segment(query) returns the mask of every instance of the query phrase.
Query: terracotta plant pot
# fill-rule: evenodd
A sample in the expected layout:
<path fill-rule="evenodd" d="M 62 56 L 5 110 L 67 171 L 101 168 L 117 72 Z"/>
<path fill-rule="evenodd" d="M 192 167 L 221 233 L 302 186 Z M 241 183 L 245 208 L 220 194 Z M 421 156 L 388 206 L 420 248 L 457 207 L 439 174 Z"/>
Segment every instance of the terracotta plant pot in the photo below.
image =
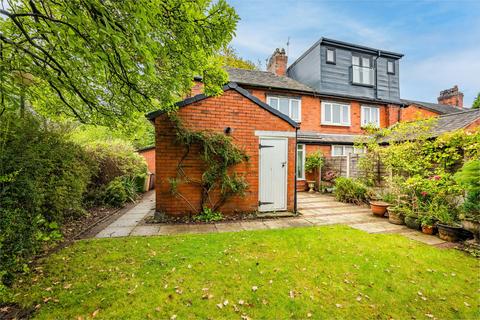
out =
<path fill-rule="evenodd" d="M 373 201 L 369 203 L 373 214 L 377 216 L 383 217 L 384 216 L 386 212 L 388 207 L 391 204 L 381 201 Z"/>
<path fill-rule="evenodd" d="M 434 226 L 427 225 L 423 225 L 422 228 L 422 232 L 425 234 L 429 235 L 433 235 L 434 233 Z"/>
<path fill-rule="evenodd" d="M 388 218 L 390 223 L 398 225 L 402 225 L 405 224 L 404 219 L 404 215 L 400 212 L 394 209 L 392 209 L 388 208 Z"/>
<path fill-rule="evenodd" d="M 418 217 L 411 216 L 407 216 L 406 218 L 405 216 L 405 222 L 406 226 L 412 229 L 419 230 L 421 229 L 421 225 L 419 219 L 418 221 Z"/>
<path fill-rule="evenodd" d="M 475 241 L 478 243 L 480 243 L 480 223 L 476 221 L 466 220 L 462 220 L 462 227 L 466 230 L 471 231 L 469 232 L 473 233 Z"/>
<path fill-rule="evenodd" d="M 460 226 L 456 226 L 441 224 L 437 224 L 439 237 L 443 240 L 451 242 L 456 242 L 464 240 L 469 238 L 469 236 L 470 232 L 465 230 Z"/>

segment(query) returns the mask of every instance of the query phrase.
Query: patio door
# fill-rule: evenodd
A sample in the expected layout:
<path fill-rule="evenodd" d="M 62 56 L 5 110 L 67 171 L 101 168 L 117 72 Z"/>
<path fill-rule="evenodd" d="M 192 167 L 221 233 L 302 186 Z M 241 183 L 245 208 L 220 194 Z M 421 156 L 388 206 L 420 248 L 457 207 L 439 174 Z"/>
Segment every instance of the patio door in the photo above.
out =
<path fill-rule="evenodd" d="M 288 149 L 288 138 L 266 138 L 260 138 L 259 151 L 259 211 L 265 212 L 270 211 L 284 211 L 287 207 L 287 171 L 288 165 L 287 161 Z"/>

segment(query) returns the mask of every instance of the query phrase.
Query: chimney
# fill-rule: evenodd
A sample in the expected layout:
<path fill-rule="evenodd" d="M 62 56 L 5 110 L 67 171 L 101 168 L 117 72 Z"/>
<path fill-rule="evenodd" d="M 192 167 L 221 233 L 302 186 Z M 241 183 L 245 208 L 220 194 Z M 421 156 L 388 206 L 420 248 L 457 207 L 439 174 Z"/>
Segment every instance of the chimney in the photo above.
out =
<path fill-rule="evenodd" d="M 460 108 L 463 108 L 463 96 L 464 96 L 462 92 L 460 92 L 457 85 L 456 84 L 453 88 L 447 89 L 440 92 L 440 96 L 438 98 L 438 103 L 440 104 L 444 104 L 449 105 Z"/>
<path fill-rule="evenodd" d="M 286 76 L 288 58 L 285 52 L 285 49 L 281 48 L 281 49 L 277 48 L 269 59 L 267 66 L 267 71 L 268 71 L 280 76 Z"/>

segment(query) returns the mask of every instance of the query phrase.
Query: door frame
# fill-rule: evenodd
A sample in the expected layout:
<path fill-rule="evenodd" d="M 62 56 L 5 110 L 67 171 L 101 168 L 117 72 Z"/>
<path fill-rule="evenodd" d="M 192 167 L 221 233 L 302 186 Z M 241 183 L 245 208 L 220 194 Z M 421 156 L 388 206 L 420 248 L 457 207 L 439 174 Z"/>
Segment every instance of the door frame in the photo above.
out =
<path fill-rule="evenodd" d="M 273 210 L 273 212 L 280 211 L 286 211 L 288 207 L 288 180 L 289 158 L 288 160 L 289 139 L 288 137 L 274 136 L 259 136 L 258 143 L 260 146 L 262 139 L 279 140 L 285 141 L 285 157 L 286 161 L 284 183 L 285 187 L 284 196 L 284 207 L 280 209 Z M 261 191 L 262 181 L 262 172 L 261 167 L 262 163 L 261 154 L 261 150 L 259 147 L 258 158 L 258 170 L 259 174 L 258 175 L 258 201 L 260 202 Z M 270 210 L 261 210 L 260 205 L 258 205 L 258 212 L 270 212 Z"/>

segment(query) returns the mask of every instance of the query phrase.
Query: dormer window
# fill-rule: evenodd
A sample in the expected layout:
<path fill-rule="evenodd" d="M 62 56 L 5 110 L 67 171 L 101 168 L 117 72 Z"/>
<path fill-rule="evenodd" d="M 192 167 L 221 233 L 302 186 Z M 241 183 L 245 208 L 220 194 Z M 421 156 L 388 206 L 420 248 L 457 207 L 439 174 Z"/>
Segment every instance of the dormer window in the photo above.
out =
<path fill-rule="evenodd" d="M 354 54 L 352 56 L 351 79 L 353 84 L 370 86 L 374 86 L 374 70 L 372 67 L 372 62 L 371 57 L 362 55 Z"/>
<path fill-rule="evenodd" d="M 395 65 L 394 61 L 390 60 L 388 60 L 387 63 L 387 73 L 390 74 L 395 74 Z"/>
<path fill-rule="evenodd" d="M 336 64 L 336 54 L 335 49 L 329 48 L 327 48 L 326 51 L 326 63 L 332 64 Z"/>

